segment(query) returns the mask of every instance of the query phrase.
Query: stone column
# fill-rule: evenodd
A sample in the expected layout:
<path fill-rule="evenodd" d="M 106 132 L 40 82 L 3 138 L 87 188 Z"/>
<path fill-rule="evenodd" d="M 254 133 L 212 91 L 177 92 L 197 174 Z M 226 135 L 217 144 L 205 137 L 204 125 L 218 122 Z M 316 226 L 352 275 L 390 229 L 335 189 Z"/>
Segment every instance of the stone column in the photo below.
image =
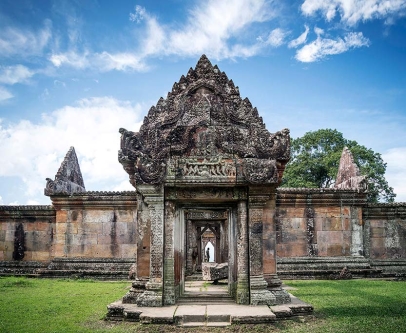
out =
<path fill-rule="evenodd" d="M 237 224 L 237 235 L 236 239 L 237 255 L 237 283 L 236 300 L 237 304 L 249 304 L 249 269 L 248 244 L 247 221 L 247 206 L 246 201 L 238 201 Z"/>
<path fill-rule="evenodd" d="M 164 305 L 172 305 L 176 303 L 175 288 L 175 277 L 174 242 L 175 211 L 175 201 L 165 201 L 165 219 L 164 242 L 164 270 L 163 274 L 164 278 L 164 282 L 163 301 Z"/>
<path fill-rule="evenodd" d="M 151 185 L 138 185 L 137 190 L 142 194 L 142 199 L 146 204 L 149 212 L 151 223 L 151 233 L 150 274 L 149 279 L 145 286 L 146 290 L 143 294 L 138 297 L 137 302 L 137 306 L 161 307 L 163 303 L 163 250 L 164 236 L 163 232 L 164 226 L 164 204 L 163 187 L 158 187 Z"/>
<path fill-rule="evenodd" d="M 276 262 L 276 228 L 274 219 L 276 207 L 276 189 L 272 188 L 272 192 L 270 195 L 270 200 L 267 201 L 263 209 L 263 231 L 262 235 L 263 239 L 263 270 L 264 278 L 267 283 L 267 288 L 275 297 L 276 304 L 281 304 L 290 303 L 291 301 L 289 293 L 282 288 L 282 281 L 278 278 Z"/>
<path fill-rule="evenodd" d="M 365 256 L 364 249 L 363 230 L 362 211 L 362 207 L 350 206 L 351 229 L 351 256 Z"/>
<path fill-rule="evenodd" d="M 251 186 L 249 189 L 248 205 L 248 224 L 249 246 L 250 287 L 250 304 L 255 305 L 260 305 L 264 304 L 268 305 L 272 305 L 276 304 L 276 298 L 271 292 L 267 290 L 268 284 L 264 278 L 263 269 L 263 239 L 264 217 L 264 208 L 267 202 L 271 199 L 270 194 L 270 189 L 267 187 L 255 187 Z"/>

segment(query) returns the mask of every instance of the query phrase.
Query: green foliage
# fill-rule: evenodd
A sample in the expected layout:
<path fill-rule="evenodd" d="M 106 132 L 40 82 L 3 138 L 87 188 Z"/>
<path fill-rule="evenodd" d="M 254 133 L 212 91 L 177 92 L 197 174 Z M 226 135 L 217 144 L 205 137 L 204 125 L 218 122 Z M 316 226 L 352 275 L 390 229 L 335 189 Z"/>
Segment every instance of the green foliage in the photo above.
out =
<path fill-rule="evenodd" d="M 348 147 L 353 155 L 355 162 L 360 169 L 361 174 L 367 176 L 369 184 L 367 202 L 376 202 L 380 201 L 393 202 L 396 195 L 388 184 L 385 178 L 386 164 L 382 159 L 381 155 L 359 144 L 355 141 L 345 139 L 342 134 L 336 130 L 328 129 L 322 129 L 317 131 L 307 132 L 304 136 L 291 141 L 291 159 L 286 168 L 283 179 L 282 187 L 305 187 L 309 188 L 330 187 L 334 184 L 337 175 L 340 158 L 344 147 Z"/>

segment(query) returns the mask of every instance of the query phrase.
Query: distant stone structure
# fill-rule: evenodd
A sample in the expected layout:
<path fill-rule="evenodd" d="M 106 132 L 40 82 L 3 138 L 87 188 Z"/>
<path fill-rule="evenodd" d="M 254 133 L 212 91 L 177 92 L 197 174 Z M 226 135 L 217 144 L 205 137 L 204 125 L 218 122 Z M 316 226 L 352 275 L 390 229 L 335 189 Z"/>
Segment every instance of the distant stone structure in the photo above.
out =
<path fill-rule="evenodd" d="M 353 156 L 350 150 L 346 146 L 343 150 L 340 160 L 339 167 L 334 188 L 342 189 L 351 189 L 361 191 L 366 191 L 368 188 L 367 180 L 365 176 L 362 176 L 360 172 L 358 167 L 354 161 Z"/>
<path fill-rule="evenodd" d="M 44 190 L 44 195 L 49 196 L 59 194 L 66 194 L 81 193 L 86 191 L 75 150 L 74 147 L 70 147 L 70 148 L 56 175 L 54 180 L 47 178 L 47 182 L 46 187 Z"/>
<path fill-rule="evenodd" d="M 242 99 L 236 85 L 203 55 L 195 66 L 174 85 L 171 92 L 150 109 L 138 133 L 120 129 L 121 139 L 118 158 L 135 190 L 122 192 L 96 192 L 86 191 L 74 148 L 70 148 L 54 179 L 48 179 L 44 193 L 53 201 L 51 206 L 0 206 L 0 274 L 30 274 L 49 277 L 74 277 L 109 279 L 134 279 L 131 290 L 123 297 L 123 303 L 133 303 L 143 306 L 160 306 L 178 303 L 184 295 L 186 277 L 201 271 L 206 245 L 210 242 L 214 248 L 214 265 L 221 265 L 227 271 L 229 296 L 238 304 L 281 304 L 291 302 L 288 293 L 281 288 L 281 278 L 327 278 L 338 275 L 345 266 L 353 277 L 392 276 L 406 276 L 406 203 L 367 204 L 367 181 L 359 172 L 348 149 L 343 150 L 335 187 L 318 189 L 296 188 L 278 188 L 290 153 L 289 130 L 285 129 L 273 134 L 266 129 L 261 117 L 247 98 Z M 118 307 L 111 311 L 124 311 Z"/>

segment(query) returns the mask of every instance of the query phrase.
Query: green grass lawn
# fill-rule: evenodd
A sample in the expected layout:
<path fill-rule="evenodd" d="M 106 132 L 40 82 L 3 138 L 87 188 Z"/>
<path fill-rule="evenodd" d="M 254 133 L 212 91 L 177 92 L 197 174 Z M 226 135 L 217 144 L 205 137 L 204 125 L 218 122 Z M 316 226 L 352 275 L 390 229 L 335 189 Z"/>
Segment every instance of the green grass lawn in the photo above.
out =
<path fill-rule="evenodd" d="M 331 281 L 286 281 L 288 285 L 296 288 L 292 293 L 315 307 L 315 318 L 307 318 L 305 322 L 289 321 L 280 322 L 273 325 L 234 325 L 227 328 L 215 329 L 211 328 L 185 329 L 162 325 L 142 325 L 138 323 L 110 322 L 103 320 L 106 310 L 106 305 L 122 297 L 129 288 L 129 282 L 99 282 L 84 280 L 61 280 L 16 278 L 0 278 L 0 332 L 19 332 L 23 333 L 36 332 L 177 332 L 242 332 L 326 332 L 406 332 L 406 282 L 363 280 Z"/>

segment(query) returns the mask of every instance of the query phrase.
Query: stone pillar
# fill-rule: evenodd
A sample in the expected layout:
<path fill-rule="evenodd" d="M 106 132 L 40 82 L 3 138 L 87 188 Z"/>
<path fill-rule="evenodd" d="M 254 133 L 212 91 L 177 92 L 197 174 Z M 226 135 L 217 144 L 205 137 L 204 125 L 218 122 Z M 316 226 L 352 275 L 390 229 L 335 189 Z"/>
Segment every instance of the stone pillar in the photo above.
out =
<path fill-rule="evenodd" d="M 362 211 L 361 207 L 350 206 L 351 228 L 351 256 L 365 256 L 364 249 L 363 230 Z"/>
<path fill-rule="evenodd" d="M 237 224 L 237 235 L 236 239 L 237 255 L 237 283 L 236 300 L 237 304 L 249 304 L 249 274 L 249 270 L 248 266 L 249 262 L 248 255 L 248 244 L 247 221 L 247 206 L 246 201 L 238 201 Z"/>
<path fill-rule="evenodd" d="M 171 201 L 165 201 L 165 214 L 164 247 L 164 270 L 163 274 L 164 278 L 164 282 L 163 301 L 164 305 L 173 305 L 176 303 L 175 288 L 175 278 L 174 241 L 175 212 L 175 202 Z"/>
<path fill-rule="evenodd" d="M 137 188 L 142 195 L 142 199 L 146 204 L 148 208 L 151 222 L 151 238 L 150 242 L 151 246 L 150 261 L 150 274 L 148 282 L 145 285 L 145 292 L 137 298 L 137 306 L 161 307 L 163 304 L 163 250 L 164 236 L 163 232 L 164 228 L 164 204 L 163 187 L 159 187 L 152 185 L 139 185 Z"/>
<path fill-rule="evenodd" d="M 248 224 L 249 246 L 250 288 L 250 305 L 272 305 L 276 304 L 276 298 L 271 292 L 267 290 L 268 284 L 264 278 L 263 269 L 263 239 L 264 217 L 264 207 L 271 198 L 270 195 L 270 189 L 266 187 L 257 186 L 259 187 L 250 186 L 249 190 L 248 205 Z"/>
<path fill-rule="evenodd" d="M 282 288 L 282 281 L 278 278 L 276 262 L 276 228 L 274 219 L 276 208 L 276 189 L 272 189 L 272 193 L 270 195 L 270 200 L 267 201 L 263 209 L 263 235 L 262 233 L 263 241 L 263 272 L 264 278 L 267 283 L 267 288 L 275 297 L 276 304 L 281 304 L 290 303 L 291 301 L 289 293 Z"/>

